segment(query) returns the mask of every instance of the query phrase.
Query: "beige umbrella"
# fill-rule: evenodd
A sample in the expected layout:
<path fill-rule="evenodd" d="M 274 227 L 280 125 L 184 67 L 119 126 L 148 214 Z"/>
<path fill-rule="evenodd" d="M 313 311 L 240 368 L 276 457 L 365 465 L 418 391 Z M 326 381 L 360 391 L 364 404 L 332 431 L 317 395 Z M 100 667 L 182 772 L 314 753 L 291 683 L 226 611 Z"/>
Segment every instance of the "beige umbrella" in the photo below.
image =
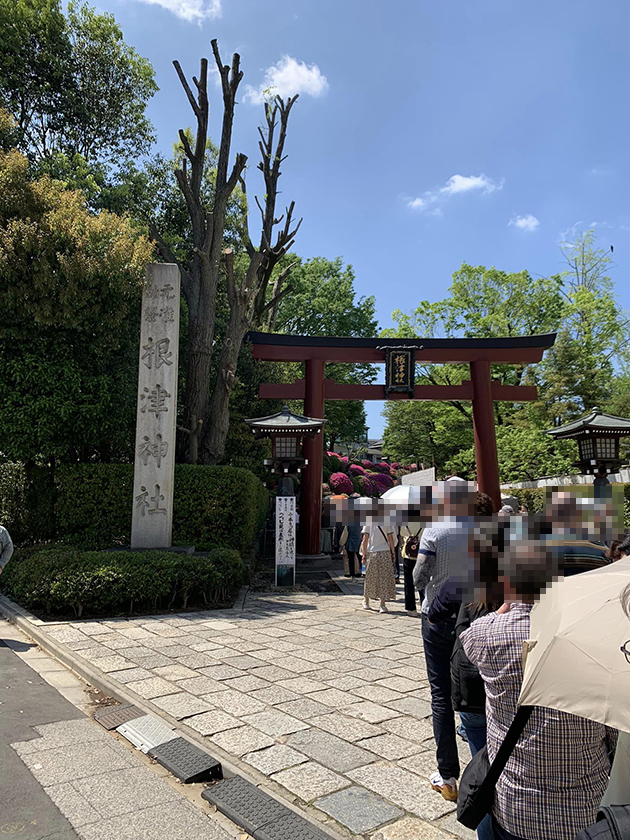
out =
<path fill-rule="evenodd" d="M 531 617 L 530 641 L 526 643 L 524 678 L 518 704 L 548 707 L 568 712 L 630 733 L 630 665 L 621 649 L 630 639 L 630 620 L 621 607 L 620 595 L 630 582 L 630 556 L 608 566 L 554 582 L 532 610 Z"/>

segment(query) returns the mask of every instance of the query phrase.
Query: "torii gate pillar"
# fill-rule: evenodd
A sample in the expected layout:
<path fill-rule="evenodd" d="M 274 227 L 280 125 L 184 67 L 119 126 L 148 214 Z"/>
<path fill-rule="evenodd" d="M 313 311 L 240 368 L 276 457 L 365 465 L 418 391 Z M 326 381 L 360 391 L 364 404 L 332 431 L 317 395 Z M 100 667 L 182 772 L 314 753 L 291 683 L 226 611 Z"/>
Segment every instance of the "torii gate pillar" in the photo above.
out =
<path fill-rule="evenodd" d="M 473 397 L 472 402 L 477 481 L 479 491 L 492 497 L 498 511 L 501 506 L 501 496 L 493 401 L 490 362 L 485 360 L 478 360 L 470 363 L 471 377 L 473 389 Z"/>
<path fill-rule="evenodd" d="M 321 540 L 322 492 L 323 451 L 324 433 L 311 437 L 304 438 L 303 446 L 304 456 L 308 463 L 302 474 L 302 483 L 300 513 L 300 552 L 309 555 L 320 554 Z M 306 359 L 305 364 L 305 385 L 304 414 L 309 417 L 324 418 L 324 378 L 325 362 L 320 359 Z"/>

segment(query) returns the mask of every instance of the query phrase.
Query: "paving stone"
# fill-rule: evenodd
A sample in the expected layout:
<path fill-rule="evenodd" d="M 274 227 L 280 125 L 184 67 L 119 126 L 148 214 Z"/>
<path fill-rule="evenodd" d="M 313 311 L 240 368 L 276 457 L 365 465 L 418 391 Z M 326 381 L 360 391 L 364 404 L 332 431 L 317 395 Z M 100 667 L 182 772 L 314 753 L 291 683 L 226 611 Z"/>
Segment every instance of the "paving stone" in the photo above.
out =
<path fill-rule="evenodd" d="M 349 786 L 350 782 L 332 771 L 314 762 L 308 762 L 276 773 L 271 778 L 290 791 L 304 801 L 309 802 L 315 799 L 343 788 Z"/>
<path fill-rule="evenodd" d="M 313 717 L 329 713 L 330 709 L 325 705 L 317 702 L 306 697 L 297 699 L 289 702 L 277 704 L 276 708 L 301 720 L 307 720 Z"/>
<path fill-rule="evenodd" d="M 287 743 L 291 746 L 331 769 L 344 773 L 349 770 L 376 761 L 375 755 L 334 735 L 314 728 L 303 731 L 299 731 L 287 737 Z"/>
<path fill-rule="evenodd" d="M 360 701 L 360 699 L 352 694 L 332 688 L 307 694 L 310 699 L 330 707 L 339 708 L 351 705 Z"/>
<path fill-rule="evenodd" d="M 36 750 L 44 750 L 84 743 L 95 742 L 109 743 L 111 739 L 103 730 L 87 717 L 76 720 L 72 720 L 34 726 L 34 730 L 42 737 L 28 742 L 37 745 Z"/>
<path fill-rule="evenodd" d="M 254 658 L 254 657 L 245 654 L 241 655 L 234 655 L 224 660 L 226 664 L 243 670 L 250 669 L 254 669 L 266 666 L 266 662 L 263 660 Z"/>
<path fill-rule="evenodd" d="M 154 622 L 150 622 L 142 625 L 143 629 L 144 629 L 155 635 L 165 637 L 181 636 L 181 631 L 177 628 L 171 626 L 161 621 L 156 621 Z"/>
<path fill-rule="evenodd" d="M 86 637 L 81 631 L 71 627 L 63 626 L 63 627 L 48 629 L 47 634 L 55 640 L 62 644 L 66 644 L 70 642 L 80 642 L 85 641 Z"/>
<path fill-rule="evenodd" d="M 366 682 L 373 683 L 378 680 L 386 678 L 392 675 L 387 671 L 380 669 L 363 667 L 361 664 L 359 667 L 351 672 L 353 676 L 363 680 Z"/>
<path fill-rule="evenodd" d="M 197 676 L 197 672 L 179 664 L 171 664 L 153 669 L 155 675 L 162 678 L 173 682 L 189 678 L 194 678 Z"/>
<path fill-rule="evenodd" d="M 198 668 L 200 674 L 215 680 L 225 680 L 237 677 L 246 676 L 246 673 L 241 670 L 228 665 L 219 664 L 215 662 L 213 666 Z"/>
<path fill-rule="evenodd" d="M 210 641 L 197 641 L 189 646 L 192 651 L 201 652 L 205 652 L 214 658 L 215 657 L 222 654 L 227 654 L 228 649 L 218 645 Z"/>
<path fill-rule="evenodd" d="M 264 774 L 268 775 L 299 764 L 304 763 L 308 760 L 307 756 L 300 753 L 290 747 L 283 744 L 278 744 L 244 755 L 243 760 Z"/>
<path fill-rule="evenodd" d="M 130 669 L 116 672 L 116 681 L 122 684 L 126 684 L 130 682 L 144 680 L 152 677 L 151 671 L 141 668 L 132 668 Z"/>
<path fill-rule="evenodd" d="M 406 817 L 390 825 L 384 827 L 372 835 L 373 840 L 447 840 L 450 835 L 443 832 L 433 823 L 429 823 L 422 820 L 411 817 Z M 477 837 L 475 832 L 468 832 L 471 838 Z"/>
<path fill-rule="evenodd" d="M 360 787 L 352 786 L 317 800 L 312 804 L 348 828 L 355 834 L 362 834 L 405 814 L 400 809 L 388 803 L 373 793 Z"/>
<path fill-rule="evenodd" d="M 267 711 L 242 717 L 247 722 L 256 728 L 269 735 L 276 736 L 286 735 L 303 729 L 307 729 L 309 725 L 301 721 L 275 709 L 272 709 Z"/>
<path fill-rule="evenodd" d="M 312 725 L 331 733 L 351 742 L 357 741 L 372 736 L 383 734 L 383 729 L 362 720 L 351 718 L 339 713 L 333 713 L 325 715 L 313 717 L 309 721 Z"/>
<path fill-rule="evenodd" d="M 329 669 L 334 670 L 342 674 L 347 675 L 350 671 L 353 676 L 357 676 L 356 671 L 360 669 L 365 670 L 361 664 L 346 657 L 340 652 L 340 659 L 331 661 L 326 665 Z"/>
<path fill-rule="evenodd" d="M 258 700 L 244 693 L 228 689 L 223 691 L 215 692 L 203 695 L 203 699 L 212 704 L 212 705 L 238 717 L 250 715 L 266 710 L 266 705 Z"/>
<path fill-rule="evenodd" d="M 149 751 L 149 756 L 154 758 L 172 774 L 186 784 L 197 782 L 222 779 L 222 768 L 220 763 L 209 754 L 200 749 L 195 745 L 183 738 L 176 738 Z"/>
<path fill-rule="evenodd" d="M 178 659 L 187 656 L 196 656 L 198 652 L 191 651 L 190 644 L 185 644 L 180 643 L 176 644 L 170 645 L 161 648 L 159 652 L 173 659 Z"/>
<path fill-rule="evenodd" d="M 187 655 L 177 657 L 177 663 L 186 667 L 197 670 L 204 675 L 213 676 L 202 669 L 212 667 L 216 668 L 223 667 L 228 667 L 218 664 L 216 657 L 212 656 L 212 651 L 205 653 L 189 651 Z M 231 676 L 240 676 L 243 672 L 236 669 L 231 669 L 236 672 Z"/>
<path fill-rule="evenodd" d="M 106 736 L 109 743 L 99 743 L 89 744 L 89 750 L 84 742 L 33 753 L 21 758 L 40 783 L 44 786 L 64 783 L 103 772 L 104 768 L 111 770 L 126 770 L 133 762 L 132 756 L 122 746 Z M 104 730 L 98 729 L 101 733 L 105 734 Z"/>
<path fill-rule="evenodd" d="M 421 745 L 427 741 L 433 739 L 433 728 L 431 722 L 427 720 L 418 720 L 413 718 L 403 717 L 397 717 L 381 723 L 382 728 L 392 733 L 409 740 L 416 742 Z"/>
<path fill-rule="evenodd" d="M 355 650 L 363 652 L 370 652 L 379 650 L 387 646 L 387 642 L 382 641 L 359 639 L 347 641 L 347 646 Z"/>
<path fill-rule="evenodd" d="M 97 822 L 101 820 L 101 816 L 76 790 L 70 782 L 62 784 L 52 785 L 46 788 L 46 793 L 65 817 L 71 822 L 74 827 L 78 828 L 87 824 Z"/>
<path fill-rule="evenodd" d="M 231 840 L 230 835 L 215 822 L 210 820 L 203 812 L 190 802 L 181 801 L 161 805 L 131 814 L 111 818 L 82 828 L 81 832 L 83 840 L 144 840 L 152 840 L 156 838 L 184 840 Z"/>
<path fill-rule="evenodd" d="M 233 717 L 220 710 L 206 712 L 186 719 L 183 723 L 203 735 L 213 735 L 217 733 L 244 725 L 242 720 Z"/>
<path fill-rule="evenodd" d="M 414 742 L 409 741 L 392 734 L 386 734 L 359 741 L 356 745 L 379 755 L 388 760 L 394 760 L 407 757 L 418 752 L 418 745 Z"/>
<path fill-rule="evenodd" d="M 212 742 L 233 755 L 241 756 L 248 753 L 271 746 L 276 742 L 273 737 L 249 725 L 245 725 L 238 728 L 223 731 L 212 735 Z"/>
<path fill-rule="evenodd" d="M 348 706 L 344 709 L 345 714 L 365 720 L 371 723 L 379 723 L 383 721 L 400 715 L 400 712 L 384 706 L 373 703 L 369 701 L 358 702 Z"/>
<path fill-rule="evenodd" d="M 355 781 L 409 812 L 427 819 L 436 819 L 456 809 L 456 803 L 448 802 L 434 792 L 427 781 L 412 773 L 399 767 L 383 762 L 379 762 L 349 771 L 347 775 Z"/>
<path fill-rule="evenodd" d="M 367 657 L 362 657 L 360 661 L 364 668 L 368 668 L 385 672 L 387 674 L 389 674 L 392 667 L 397 667 L 397 663 L 391 661 L 382 657 L 374 656 L 365 656 Z"/>
<path fill-rule="evenodd" d="M 250 696 L 260 701 L 269 705 L 275 705 L 297 700 L 301 699 L 301 695 L 275 684 L 269 683 L 268 687 L 250 692 Z"/>
<path fill-rule="evenodd" d="M 153 677 L 148 679 L 136 681 L 128 682 L 127 687 L 145 699 L 151 699 L 162 696 L 179 692 L 181 688 L 158 677 Z"/>
<path fill-rule="evenodd" d="M 187 692 L 181 692 L 176 694 L 168 695 L 154 699 L 153 704 L 160 709 L 166 712 L 179 720 L 214 709 L 214 705 Z"/>
<path fill-rule="evenodd" d="M 83 648 L 77 652 L 80 657 L 92 663 L 99 659 L 101 659 L 111 654 L 111 651 L 105 646 L 100 645 L 98 646 L 92 646 L 88 648 Z"/>
<path fill-rule="evenodd" d="M 377 681 L 377 685 L 390 689 L 396 692 L 400 692 L 404 693 L 414 691 L 421 687 L 417 681 L 399 676 L 392 676 L 385 679 Z"/>
<path fill-rule="evenodd" d="M 413 754 L 414 755 L 399 759 L 396 763 L 400 766 L 418 775 L 427 780 L 430 776 L 437 768 L 436 753 L 433 741 L 426 741 L 429 748 Z"/>
<path fill-rule="evenodd" d="M 255 676 L 270 682 L 275 683 L 284 680 L 294 678 L 294 673 L 276 665 L 268 665 L 263 667 L 255 669 Z"/>
<path fill-rule="evenodd" d="M 431 706 L 430 702 L 416 698 L 410 697 L 406 697 L 400 700 L 397 700 L 387 704 L 389 708 L 394 710 L 401 714 L 409 715 L 419 719 L 428 718 L 431 714 Z"/>
<path fill-rule="evenodd" d="M 328 688 L 326 684 L 315 681 L 305 677 L 295 677 L 291 679 L 284 679 L 279 681 L 279 685 L 299 694 L 309 694 L 318 691 L 326 690 Z"/>
<path fill-rule="evenodd" d="M 106 636 L 99 636 L 93 637 L 95 640 L 109 648 L 111 650 L 118 650 L 129 647 L 129 639 L 117 633 L 113 633 Z"/>
<path fill-rule="evenodd" d="M 98 669 L 105 673 L 115 672 L 131 668 L 134 663 L 119 655 L 111 655 L 100 658 L 94 660 L 93 663 Z"/>
<path fill-rule="evenodd" d="M 193 678 L 178 681 L 177 684 L 180 688 L 197 696 L 202 696 L 206 694 L 219 692 L 226 689 L 223 683 L 205 676 L 198 676 Z"/>
<path fill-rule="evenodd" d="M 163 780 L 158 778 L 147 767 L 138 767 L 131 769 L 99 774 L 93 777 L 81 779 L 74 782 L 73 786 L 86 801 L 105 818 L 112 817 L 152 807 L 159 804 L 176 802 L 180 796 Z"/>
<path fill-rule="evenodd" d="M 129 656 L 128 658 L 133 660 L 140 667 L 150 669 L 173 664 L 172 659 L 159 653 L 151 653 L 151 654 L 140 656 Z"/>
<path fill-rule="evenodd" d="M 229 688 L 240 691 L 249 693 L 261 689 L 268 689 L 272 687 L 271 683 L 251 674 L 250 676 L 240 677 L 226 681 L 222 684 Z"/>
<path fill-rule="evenodd" d="M 132 626 L 126 626 L 121 624 L 118 628 L 117 632 L 131 640 L 144 640 L 152 637 L 148 631 L 140 627 Z"/>
<path fill-rule="evenodd" d="M 279 656 L 278 661 L 280 661 L 283 668 L 289 670 L 295 674 L 307 674 L 310 676 L 317 669 L 321 668 L 321 663 L 310 662 L 303 659 L 298 658 L 296 651 L 291 659 L 286 656 L 286 653 L 278 652 Z"/>
<path fill-rule="evenodd" d="M 334 688 L 343 691 L 349 691 L 368 686 L 368 683 L 352 675 L 348 676 L 337 676 L 327 681 L 327 684 Z"/>
<path fill-rule="evenodd" d="M 352 693 L 361 698 L 367 700 L 377 703 L 384 703 L 393 701 L 398 699 L 402 699 L 402 695 L 397 692 L 378 684 L 372 685 L 364 685 L 360 688 L 354 689 Z"/>

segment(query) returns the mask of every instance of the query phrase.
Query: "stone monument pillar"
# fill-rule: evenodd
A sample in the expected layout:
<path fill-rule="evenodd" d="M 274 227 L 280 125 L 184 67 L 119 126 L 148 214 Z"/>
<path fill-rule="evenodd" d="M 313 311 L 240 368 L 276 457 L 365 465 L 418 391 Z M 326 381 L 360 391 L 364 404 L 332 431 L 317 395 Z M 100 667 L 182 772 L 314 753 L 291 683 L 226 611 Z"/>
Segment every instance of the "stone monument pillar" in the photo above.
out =
<path fill-rule="evenodd" d="M 158 549 L 171 547 L 172 529 L 178 367 L 180 295 L 180 275 L 176 264 L 156 264 L 147 265 L 147 284 L 143 290 L 140 348 L 131 544 L 131 548 Z"/>

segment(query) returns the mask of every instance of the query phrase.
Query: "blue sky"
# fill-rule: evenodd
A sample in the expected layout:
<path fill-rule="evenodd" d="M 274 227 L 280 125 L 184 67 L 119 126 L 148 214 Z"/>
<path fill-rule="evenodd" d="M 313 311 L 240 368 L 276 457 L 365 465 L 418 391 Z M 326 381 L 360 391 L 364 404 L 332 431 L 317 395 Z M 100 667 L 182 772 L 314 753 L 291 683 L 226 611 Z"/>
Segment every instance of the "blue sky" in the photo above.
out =
<path fill-rule="evenodd" d="M 629 63 L 627 52 L 630 4 L 619 0 L 593 4 L 592 0 L 395 0 L 389 3 L 353 0 L 102 0 L 96 6 L 115 14 L 127 41 L 154 64 L 160 91 L 149 106 L 160 149 L 168 152 L 179 128 L 193 121 L 170 61 L 178 57 L 188 75 L 197 71 L 200 56 L 211 57 L 210 40 L 217 37 L 226 63 L 234 49 L 241 53 L 244 77 L 233 148 L 250 155 L 249 190 L 263 192 L 257 170 L 256 128 L 262 115 L 255 92 L 271 82 L 280 88 L 304 91 L 292 114 L 283 181 L 284 194 L 305 218 L 295 249 L 301 256 L 341 257 L 355 267 L 358 293 L 375 295 L 380 326 L 388 326 L 393 308 L 412 310 L 421 299 L 441 299 L 461 261 L 546 275 L 563 269 L 558 244 L 564 230 L 596 224 L 601 246 L 615 245 L 615 280 L 622 304 L 629 307 L 630 212 L 625 195 L 630 173 L 627 151 Z M 367 404 L 371 437 L 382 433 L 381 404 Z M 218 137 L 221 104 L 215 91 L 210 131 Z"/>

